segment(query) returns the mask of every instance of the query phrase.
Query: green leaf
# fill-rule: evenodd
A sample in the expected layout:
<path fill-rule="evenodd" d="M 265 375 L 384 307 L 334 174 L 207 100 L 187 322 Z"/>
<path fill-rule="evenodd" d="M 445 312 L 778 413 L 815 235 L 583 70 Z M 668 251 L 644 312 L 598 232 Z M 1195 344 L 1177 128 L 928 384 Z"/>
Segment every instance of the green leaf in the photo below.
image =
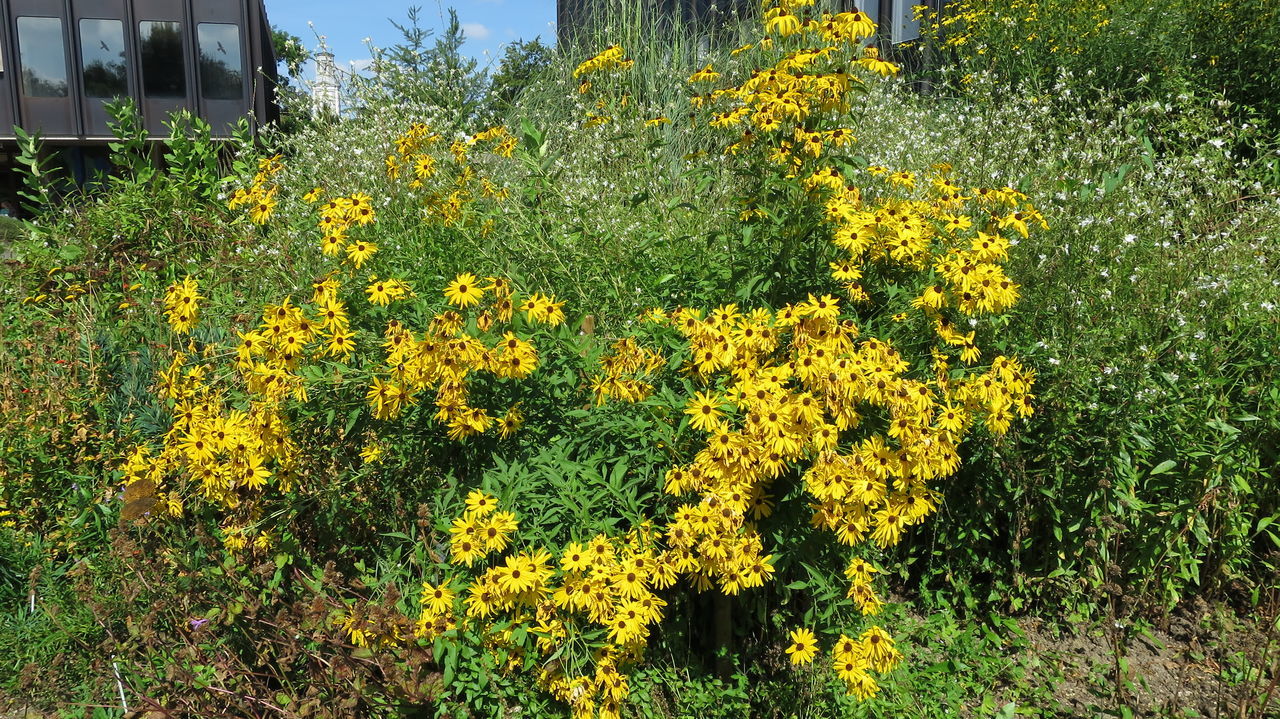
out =
<path fill-rule="evenodd" d="M 1237 434 L 1241 431 L 1237 428 L 1220 419 L 1214 419 L 1206 422 L 1206 426 L 1216 430 L 1225 434 L 1233 435 Z"/>
<path fill-rule="evenodd" d="M 1177 466 L 1177 462 L 1173 460 L 1165 460 L 1159 464 L 1150 471 L 1150 475 L 1153 476 L 1166 473 Z"/>
<path fill-rule="evenodd" d="M 458 652 L 456 644 L 452 644 L 446 650 L 443 663 L 442 674 L 442 683 L 447 690 L 452 683 L 455 675 L 458 660 Z"/>
<path fill-rule="evenodd" d="M 354 427 L 360 416 L 364 406 L 358 406 L 349 413 L 343 434 L 345 436 L 349 436 L 353 427 Z"/>

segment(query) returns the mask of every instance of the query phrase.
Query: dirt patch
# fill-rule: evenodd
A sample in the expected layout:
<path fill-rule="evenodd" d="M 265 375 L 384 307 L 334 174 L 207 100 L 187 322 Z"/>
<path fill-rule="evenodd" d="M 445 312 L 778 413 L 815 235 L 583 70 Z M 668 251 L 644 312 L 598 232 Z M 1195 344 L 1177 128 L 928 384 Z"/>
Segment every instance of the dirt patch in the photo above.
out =
<path fill-rule="evenodd" d="M 1280 642 L 1272 617 L 1241 617 L 1226 609 L 1195 601 L 1166 617 L 1163 626 L 1125 625 L 1107 621 L 1069 627 L 1032 618 L 1020 622 L 1030 648 L 1045 670 L 1040 680 L 1053 685 L 1057 716 L 1204 717 L 1242 719 L 1257 717 L 1280 717 L 1280 692 L 1274 683 L 1280 664 Z"/>

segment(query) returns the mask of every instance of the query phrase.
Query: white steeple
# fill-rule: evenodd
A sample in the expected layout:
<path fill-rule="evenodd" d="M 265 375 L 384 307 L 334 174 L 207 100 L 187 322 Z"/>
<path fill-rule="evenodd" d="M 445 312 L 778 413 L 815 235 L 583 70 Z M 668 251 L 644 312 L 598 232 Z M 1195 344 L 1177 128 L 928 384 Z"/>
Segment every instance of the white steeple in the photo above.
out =
<path fill-rule="evenodd" d="M 316 77 L 312 85 L 312 95 L 315 109 L 319 112 L 323 112 L 336 116 L 340 114 L 340 98 L 338 74 L 334 61 L 334 55 L 329 50 L 321 37 L 321 44 L 314 55 L 314 59 L 316 70 Z"/>

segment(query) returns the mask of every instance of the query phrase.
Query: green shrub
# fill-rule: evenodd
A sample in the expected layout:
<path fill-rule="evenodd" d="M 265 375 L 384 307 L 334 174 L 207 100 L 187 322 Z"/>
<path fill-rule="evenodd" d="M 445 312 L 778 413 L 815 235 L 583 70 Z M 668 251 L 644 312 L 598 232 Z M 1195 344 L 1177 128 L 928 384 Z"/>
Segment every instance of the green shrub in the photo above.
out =
<path fill-rule="evenodd" d="M 219 185 L 202 133 L 171 137 L 169 171 L 139 166 L 100 191 L 14 228 L 10 261 L 0 267 L 0 607 L 0 691 L 41 704 L 117 702 L 114 654 L 131 707 L 142 694 L 194 715 L 259 714 L 267 703 L 298 714 L 417 716 L 441 710 L 549 715 L 564 709 L 536 688 L 538 670 L 583 666 L 596 635 L 547 660 L 526 621 L 507 617 L 487 635 L 466 627 L 456 642 L 413 641 L 422 585 L 471 574 L 449 563 L 451 527 L 475 489 L 520 513 L 515 552 L 643 531 L 647 521 L 667 525 L 679 503 L 662 492 L 671 465 L 700 451 L 699 434 L 680 423 L 688 393 L 705 388 L 696 371 L 683 371 L 688 342 L 671 328 L 635 323 L 648 306 L 774 306 L 828 287 L 827 262 L 840 260 L 812 196 L 760 155 L 722 156 L 724 137 L 687 98 L 713 104 L 708 87 L 681 80 L 708 65 L 740 82 L 755 68 L 756 52 L 731 53 L 750 28 L 722 27 L 711 44 L 643 23 L 626 7 L 556 54 L 505 107 L 501 134 L 474 123 L 474 105 L 437 94 L 391 105 L 371 86 L 357 113 L 266 138 L 279 158 L 242 143 L 233 161 L 244 195 Z M 853 129 L 859 144 L 832 157 L 868 206 L 902 197 L 878 168 L 914 168 L 966 188 L 1010 186 L 1044 212 L 1048 228 L 1016 239 L 1007 268 L 1023 284 L 1021 304 L 978 329 L 984 356 L 1019 354 L 1038 372 L 1034 417 L 999 440 L 967 444 L 965 466 L 941 486 L 940 513 L 905 546 L 859 554 L 892 569 L 885 618 L 906 658 L 869 702 L 854 703 L 826 665 L 791 669 L 784 638 L 796 624 L 863 625 L 839 575 L 849 558 L 809 521 L 800 474 L 779 477 L 776 515 L 760 523 L 764 543 L 789 549 L 773 560 L 776 581 L 733 597 L 673 591 L 623 710 L 638 716 L 758 716 L 782 707 L 799 716 L 1011 714 L 1025 703 L 1053 707 L 1018 656 L 1028 646 L 1014 625 L 989 609 L 1104 615 L 1128 628 L 1131 613 L 1199 597 L 1260 595 L 1267 587 L 1277 541 L 1277 260 L 1280 219 L 1256 119 L 1275 109 L 1259 91 L 1269 70 L 1222 59 L 1267 54 L 1266 27 L 1218 56 L 1220 72 L 1252 72 L 1249 111 L 1219 93 L 1174 34 L 1194 15 L 1118 17 L 1106 33 L 1076 32 L 1083 51 L 1066 62 L 978 23 L 991 51 L 961 60 L 972 79 L 919 96 L 893 81 L 869 81 L 830 122 Z M 231 506 L 174 477 L 123 493 L 119 464 L 138 442 L 163 446 L 175 402 L 156 395 L 156 378 L 181 351 L 215 403 L 254 412 L 233 365 L 237 334 L 258 328 L 263 304 L 306 306 L 318 283 L 339 276 L 357 341 L 353 360 L 309 359 L 295 373 L 309 395 L 280 405 L 301 452 L 295 484 Z M 392 420 L 365 397 L 371 382 L 397 372 L 382 351 L 392 317 L 421 334 L 443 307 L 434 292 L 463 270 L 564 299 L 573 322 L 550 329 L 516 319 L 511 331 L 538 342 L 539 371 L 518 382 L 474 372 L 467 390 L 477 407 L 518 407 L 525 426 L 514 435 L 447 440 L 430 393 Z M 891 336 L 902 354 L 926 357 L 933 335 L 919 317 L 899 323 L 890 307 L 911 300 L 914 275 L 875 264 L 866 269 L 872 304 L 849 311 L 868 335 Z M 596 406 L 591 384 L 621 336 L 661 352 L 668 361 L 635 381 L 653 385 L 642 403 Z M 375 224 L 345 226 L 347 240 L 375 241 L 380 249 L 363 269 L 321 255 L 315 196 L 377 213 Z M 397 140 L 417 121 L 446 131 L 429 152 L 441 170 L 422 188 L 387 173 L 386 157 L 411 160 Z M 166 287 L 191 275 L 199 280 L 201 319 L 189 337 L 165 327 Z M 621 76 L 574 77 L 583 57 L 619 41 L 634 64 Z M 368 304 L 365 286 L 394 278 L 410 288 L 388 308 Z M 259 225 L 226 210 L 227 197 L 267 204 Z M 1053 16 L 1058 38 L 1094 9 Z M 1114 85 L 1157 67 L 1140 93 Z M 465 331 L 492 342 L 474 312 Z M 180 520 L 153 516 L 179 499 Z M 141 154 L 123 135 L 120 158 Z M 489 151 L 511 138 L 511 157 Z"/>

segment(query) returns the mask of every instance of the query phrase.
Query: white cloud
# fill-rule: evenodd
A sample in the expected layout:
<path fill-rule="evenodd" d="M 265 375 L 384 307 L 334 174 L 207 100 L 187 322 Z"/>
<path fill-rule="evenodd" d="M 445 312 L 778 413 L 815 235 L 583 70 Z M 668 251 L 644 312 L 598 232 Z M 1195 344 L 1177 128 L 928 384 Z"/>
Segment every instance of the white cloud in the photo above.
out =
<path fill-rule="evenodd" d="M 491 31 L 485 25 L 478 23 L 462 23 L 461 26 L 467 38 L 474 40 L 483 40 L 489 37 Z"/>

